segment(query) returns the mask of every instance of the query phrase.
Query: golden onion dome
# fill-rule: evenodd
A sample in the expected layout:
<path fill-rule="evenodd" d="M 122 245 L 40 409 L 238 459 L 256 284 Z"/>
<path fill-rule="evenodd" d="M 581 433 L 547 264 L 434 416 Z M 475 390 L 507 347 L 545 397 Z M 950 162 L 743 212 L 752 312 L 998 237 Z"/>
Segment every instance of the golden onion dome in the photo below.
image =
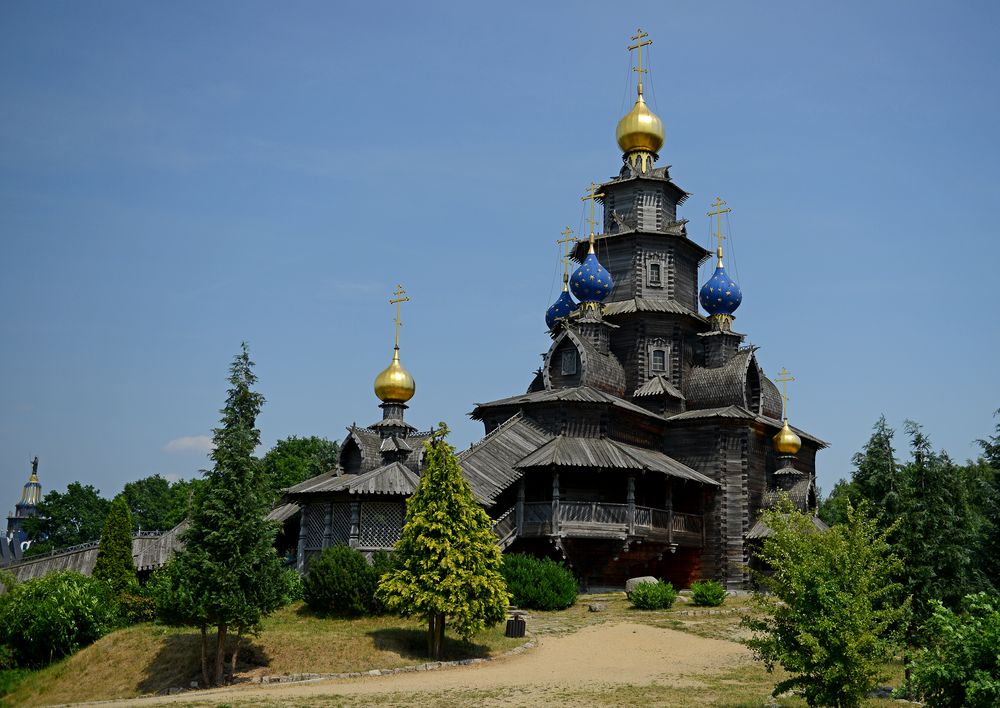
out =
<path fill-rule="evenodd" d="M 415 392 L 415 383 L 413 378 L 400 362 L 399 357 L 399 350 L 396 346 L 390 365 L 377 376 L 374 382 L 374 390 L 377 397 L 384 402 L 399 402 L 404 403 L 412 398 Z"/>
<path fill-rule="evenodd" d="M 665 133 L 661 119 L 648 108 L 641 92 L 632 108 L 618 123 L 616 133 L 617 142 L 624 154 L 640 151 L 657 154 L 664 144 Z"/>
<path fill-rule="evenodd" d="M 787 455 L 794 455 L 799 452 L 801 445 L 801 439 L 789 426 L 786 419 L 783 426 L 773 438 L 773 447 L 777 453 Z"/>

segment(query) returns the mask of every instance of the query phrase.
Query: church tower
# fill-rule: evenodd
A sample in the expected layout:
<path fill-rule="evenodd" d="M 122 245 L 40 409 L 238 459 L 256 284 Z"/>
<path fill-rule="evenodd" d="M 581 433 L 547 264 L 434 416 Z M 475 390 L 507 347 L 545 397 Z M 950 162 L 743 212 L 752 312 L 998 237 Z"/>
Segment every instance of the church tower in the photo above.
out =
<path fill-rule="evenodd" d="M 14 514 L 8 517 L 7 534 L 7 540 L 15 558 L 19 558 L 30 543 L 27 539 L 27 535 L 23 528 L 24 520 L 37 515 L 37 507 L 42 499 L 42 488 L 38 476 L 38 459 L 36 455 L 31 461 L 31 474 L 28 481 L 24 484 L 21 497 L 15 508 Z"/>

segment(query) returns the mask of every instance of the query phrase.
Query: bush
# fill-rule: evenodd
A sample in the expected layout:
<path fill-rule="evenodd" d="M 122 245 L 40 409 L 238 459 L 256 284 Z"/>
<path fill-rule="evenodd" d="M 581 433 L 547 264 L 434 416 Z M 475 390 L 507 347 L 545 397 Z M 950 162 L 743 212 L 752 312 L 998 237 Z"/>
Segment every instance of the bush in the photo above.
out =
<path fill-rule="evenodd" d="M 363 554 L 345 545 L 337 545 L 324 550 L 321 555 L 310 563 L 308 573 L 303 582 L 303 597 L 308 606 L 317 613 L 341 616 L 355 616 L 374 612 L 376 608 L 374 594 L 378 578 Z"/>
<path fill-rule="evenodd" d="M 963 601 L 961 614 L 954 613 L 937 600 L 932 601 L 932 614 L 921 628 L 921 634 L 929 639 L 929 645 L 916 653 L 911 666 L 912 688 L 918 692 L 928 706 L 969 706 L 974 708 L 1000 705 L 1000 657 L 997 652 L 1000 641 L 1000 598 L 980 593 L 966 596 Z"/>
<path fill-rule="evenodd" d="M 524 554 L 513 553 L 504 555 L 501 571 L 512 598 L 511 602 L 515 607 L 542 610 L 559 610 L 571 606 L 577 599 L 577 583 L 571 572 L 563 565 L 547 558 L 542 559 Z"/>
<path fill-rule="evenodd" d="M 72 572 L 59 572 L 20 584 L 0 599 L 0 642 L 13 650 L 16 664 L 26 667 L 40 667 L 69 654 L 91 643 L 116 627 L 119 613 L 118 602 L 104 582 Z"/>
<path fill-rule="evenodd" d="M 696 581 L 691 587 L 693 604 L 697 606 L 714 607 L 720 606 L 725 602 L 726 596 L 726 591 L 722 584 L 714 580 L 708 580 L 704 581 Z"/>
<path fill-rule="evenodd" d="M 668 609 L 673 605 L 678 593 L 670 583 L 661 580 L 655 583 L 641 583 L 632 590 L 631 601 L 634 608 L 647 610 Z"/>
<path fill-rule="evenodd" d="M 302 577 L 294 568 L 285 569 L 285 591 L 283 594 L 281 602 L 283 607 L 303 599 L 304 585 Z"/>

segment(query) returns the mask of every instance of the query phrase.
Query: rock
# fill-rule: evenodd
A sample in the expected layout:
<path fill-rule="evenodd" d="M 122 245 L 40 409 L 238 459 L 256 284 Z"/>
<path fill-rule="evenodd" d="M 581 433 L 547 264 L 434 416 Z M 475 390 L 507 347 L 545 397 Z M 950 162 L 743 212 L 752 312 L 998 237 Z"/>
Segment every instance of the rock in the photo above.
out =
<path fill-rule="evenodd" d="M 601 612 L 606 611 L 607 607 L 606 603 L 591 603 L 587 606 L 590 612 Z"/>
<path fill-rule="evenodd" d="M 199 685 L 198 681 L 191 681 L 189 685 L 191 689 L 197 689 Z"/>
<path fill-rule="evenodd" d="M 867 698 L 877 698 L 888 699 L 892 697 L 893 691 L 892 687 L 886 686 L 880 686 L 867 694 Z"/>
<path fill-rule="evenodd" d="M 657 578 L 650 576 L 644 576 L 633 578 L 627 580 L 625 588 L 627 597 L 631 598 L 632 591 L 639 585 L 648 583 L 652 583 L 654 584 L 658 582 Z"/>

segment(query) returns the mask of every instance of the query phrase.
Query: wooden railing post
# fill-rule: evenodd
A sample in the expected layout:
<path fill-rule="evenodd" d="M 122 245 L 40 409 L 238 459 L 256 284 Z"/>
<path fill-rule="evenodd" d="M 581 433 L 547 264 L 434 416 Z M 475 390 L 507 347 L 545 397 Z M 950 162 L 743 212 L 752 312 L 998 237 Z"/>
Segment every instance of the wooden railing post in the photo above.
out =
<path fill-rule="evenodd" d="M 352 500 L 351 505 L 351 518 L 349 542 L 350 547 L 357 548 L 360 546 L 360 518 L 361 504 L 360 500 Z"/>
<path fill-rule="evenodd" d="M 551 533 L 554 535 L 558 534 L 559 528 L 559 511 L 560 501 L 559 496 L 560 492 L 559 487 L 559 472 L 553 467 L 552 474 L 552 526 Z"/>
<path fill-rule="evenodd" d="M 298 555 L 296 565 L 299 573 L 304 574 L 306 570 L 305 559 L 305 554 L 307 535 L 307 514 L 310 507 L 308 504 L 303 504 L 300 508 L 300 529 L 298 541 Z"/>
<path fill-rule="evenodd" d="M 332 501 L 328 501 L 325 506 L 324 527 L 322 545 L 324 549 L 332 545 L 332 514 L 333 508 Z"/>

